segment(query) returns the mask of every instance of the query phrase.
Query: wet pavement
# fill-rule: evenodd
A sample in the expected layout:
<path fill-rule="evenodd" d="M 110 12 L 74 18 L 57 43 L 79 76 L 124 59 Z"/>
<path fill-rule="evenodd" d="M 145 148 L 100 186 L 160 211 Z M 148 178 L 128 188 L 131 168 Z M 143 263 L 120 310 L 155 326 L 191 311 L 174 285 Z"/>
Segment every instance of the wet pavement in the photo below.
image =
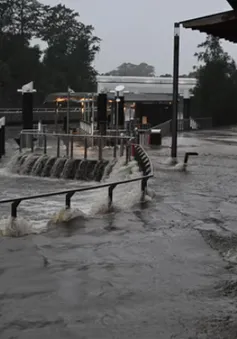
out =
<path fill-rule="evenodd" d="M 19 238 L 0 238 L 0 339 L 57 338 L 84 338 L 93 339 L 128 338 L 229 339 L 237 339 L 237 279 L 236 272 L 237 254 L 236 211 L 237 173 L 237 129 L 190 133 L 179 137 L 179 158 L 181 162 L 186 151 L 197 151 L 200 156 L 190 158 L 187 172 L 183 172 L 181 166 L 172 167 L 167 164 L 170 140 L 165 139 L 162 149 L 148 151 L 154 166 L 155 177 L 149 182 L 151 201 L 141 207 L 138 201 L 138 191 L 125 186 L 118 192 L 114 213 L 98 213 L 76 218 L 51 229 L 46 233 Z M 1 199 L 4 191 L 10 195 L 19 194 L 25 190 L 41 192 L 50 188 L 69 187 L 72 183 L 60 180 L 53 181 L 0 174 Z M 43 220 L 48 208 L 51 214 L 64 201 L 59 199 L 52 201 L 45 201 L 37 205 L 33 203 L 21 208 L 21 214 L 36 222 Z M 89 193 L 74 200 L 81 210 L 85 209 L 94 201 L 106 200 L 106 195 Z M 1 215 L 7 215 L 7 207 L 2 207 Z"/>

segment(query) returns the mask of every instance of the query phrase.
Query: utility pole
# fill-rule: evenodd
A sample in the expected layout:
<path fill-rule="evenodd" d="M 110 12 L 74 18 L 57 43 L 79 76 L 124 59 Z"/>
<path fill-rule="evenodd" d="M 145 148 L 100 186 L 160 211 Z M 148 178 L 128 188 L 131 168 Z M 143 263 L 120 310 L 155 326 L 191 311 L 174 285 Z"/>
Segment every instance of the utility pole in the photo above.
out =
<path fill-rule="evenodd" d="M 179 90 L 179 61 L 180 39 L 180 24 L 175 22 L 174 27 L 174 46 L 173 67 L 173 106 L 172 127 L 172 138 L 171 153 L 171 157 L 174 164 L 177 162 L 177 120 L 178 112 Z"/>

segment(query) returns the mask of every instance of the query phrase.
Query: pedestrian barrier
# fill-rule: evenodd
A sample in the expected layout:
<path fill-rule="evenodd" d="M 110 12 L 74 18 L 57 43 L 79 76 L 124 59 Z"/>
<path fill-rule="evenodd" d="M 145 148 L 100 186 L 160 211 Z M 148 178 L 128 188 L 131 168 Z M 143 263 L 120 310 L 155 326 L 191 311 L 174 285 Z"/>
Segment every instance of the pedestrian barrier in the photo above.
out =
<path fill-rule="evenodd" d="M 153 177 L 153 170 L 149 159 L 149 170 L 145 176 L 144 174 L 139 177 L 115 182 L 101 184 L 93 186 L 86 187 L 75 189 L 59 191 L 27 196 L 24 196 L 2 200 L 0 200 L 0 205 L 2 204 L 11 203 L 11 217 L 16 219 L 17 215 L 17 208 L 23 201 L 39 199 L 61 195 L 65 195 L 65 205 L 66 209 L 71 209 L 71 199 L 75 193 L 106 188 L 108 187 L 108 207 L 111 208 L 113 201 L 113 192 L 115 188 L 119 185 L 128 184 L 126 183 L 141 181 L 141 201 L 145 201 L 144 200 L 147 190 L 147 183 L 150 178 Z M 144 156 L 145 152 L 139 144 L 136 148 L 136 152 L 145 160 Z M 147 158 L 146 161 L 150 158 L 146 155 Z"/>

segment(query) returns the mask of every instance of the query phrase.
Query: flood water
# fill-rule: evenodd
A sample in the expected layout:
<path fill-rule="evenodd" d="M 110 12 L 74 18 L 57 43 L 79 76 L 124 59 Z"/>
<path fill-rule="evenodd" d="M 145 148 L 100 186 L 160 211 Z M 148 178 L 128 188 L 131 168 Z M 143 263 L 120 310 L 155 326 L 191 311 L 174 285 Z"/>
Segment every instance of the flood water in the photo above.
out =
<path fill-rule="evenodd" d="M 190 158 L 187 171 L 183 172 L 180 165 L 171 168 L 168 164 L 170 139 L 165 139 L 162 149 L 147 150 L 154 167 L 155 177 L 149 181 L 149 194 L 152 198 L 144 205 L 140 206 L 140 183 L 134 183 L 116 188 L 114 192 L 114 212 L 107 213 L 107 190 L 76 194 L 72 201 L 72 210 L 66 215 L 62 210 L 66 197 L 56 197 L 21 203 L 18 213 L 19 217 L 17 227 L 32 234 L 18 238 L 1 236 L 0 241 L 0 339 L 7 339 L 55 339 L 85 338 L 91 339 L 132 338 L 225 339 L 237 339 L 237 282 L 236 267 L 237 259 L 236 210 L 237 182 L 237 129 L 226 130 L 187 133 L 179 137 L 179 159 L 182 163 L 185 151 L 198 152 L 200 156 Z M 0 199 L 82 186 L 88 183 L 57 179 L 50 179 L 22 176 L 9 173 L 8 158 L 1 162 L 0 179 Z M 10 205 L 1 205 L 0 210 L 0 229 L 8 230 Z M 113 170 L 111 178 L 124 176 L 117 165 Z M 9 140 L 8 151 L 15 152 L 13 143 Z M 137 175 L 135 166 L 129 175 Z"/>

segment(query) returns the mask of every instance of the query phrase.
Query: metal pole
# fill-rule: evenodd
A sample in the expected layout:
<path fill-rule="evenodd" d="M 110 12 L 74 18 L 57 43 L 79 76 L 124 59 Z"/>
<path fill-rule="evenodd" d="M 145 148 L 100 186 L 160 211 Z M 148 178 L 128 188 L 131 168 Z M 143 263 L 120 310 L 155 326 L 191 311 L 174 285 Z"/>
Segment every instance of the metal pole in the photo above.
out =
<path fill-rule="evenodd" d="M 175 22 L 174 27 L 174 46 L 173 67 L 173 106 L 172 127 L 172 138 L 171 153 L 171 157 L 174 163 L 176 163 L 177 155 L 177 120 L 178 110 L 179 88 L 179 60 L 180 38 L 180 24 Z"/>
<path fill-rule="evenodd" d="M 1 127 L 2 133 L 1 131 L 2 135 L 2 154 L 0 155 L 5 155 L 5 117 L 3 117 L 2 119 L 1 117 L 2 125 L 1 123 Z"/>
<path fill-rule="evenodd" d="M 0 160 L 3 154 L 3 145 L 2 134 L 1 119 L 0 120 Z"/>
<path fill-rule="evenodd" d="M 92 96 L 92 112 L 91 123 L 91 127 L 92 143 L 92 147 L 94 147 L 94 137 L 93 139 L 94 133 L 94 115 L 95 111 L 94 113 L 95 108 L 94 101 L 94 93 Z"/>
<path fill-rule="evenodd" d="M 119 109 L 119 93 L 117 90 L 116 95 L 116 122 L 115 120 L 116 128 L 116 135 L 115 142 L 115 146 L 117 149 L 118 141 L 118 130 L 119 132 L 118 125 Z"/>
<path fill-rule="evenodd" d="M 47 139 L 45 125 L 43 128 L 44 142 L 44 154 L 47 154 Z"/>
<path fill-rule="evenodd" d="M 60 156 L 60 136 L 58 136 L 57 139 L 57 158 L 61 157 Z"/>
<path fill-rule="evenodd" d="M 73 132 L 71 131 L 70 135 L 71 133 L 71 144 L 70 157 L 73 158 L 73 140 L 74 142 L 73 137 Z"/>
<path fill-rule="evenodd" d="M 33 134 L 31 134 L 30 136 L 29 134 L 31 148 L 31 151 L 33 154 L 34 150 L 34 145 Z"/>
<path fill-rule="evenodd" d="M 22 146 L 23 140 L 23 136 L 24 135 L 20 134 L 20 139 L 19 152 L 22 153 Z"/>
<path fill-rule="evenodd" d="M 100 137 L 99 142 L 99 149 L 98 160 L 101 161 L 102 159 L 102 145 L 103 141 L 102 137 Z"/>
<path fill-rule="evenodd" d="M 69 133 L 69 129 L 70 113 L 70 92 L 68 87 L 67 100 L 67 127 L 66 131 L 68 135 Z"/>
<path fill-rule="evenodd" d="M 70 136 L 68 133 L 66 136 L 66 156 L 69 157 L 69 150 Z"/>
<path fill-rule="evenodd" d="M 84 158 L 86 161 L 87 157 L 87 153 L 88 143 L 87 137 L 85 137 L 84 142 Z"/>
<path fill-rule="evenodd" d="M 55 131 L 57 134 L 58 130 L 58 109 L 59 111 L 58 106 L 58 102 L 56 102 L 55 117 Z"/>
<path fill-rule="evenodd" d="M 69 157 L 69 141 L 70 143 L 69 136 L 69 128 L 70 112 L 70 93 L 69 88 L 68 86 L 67 99 L 67 121 L 66 132 L 67 136 L 66 143 L 66 156 Z"/>

